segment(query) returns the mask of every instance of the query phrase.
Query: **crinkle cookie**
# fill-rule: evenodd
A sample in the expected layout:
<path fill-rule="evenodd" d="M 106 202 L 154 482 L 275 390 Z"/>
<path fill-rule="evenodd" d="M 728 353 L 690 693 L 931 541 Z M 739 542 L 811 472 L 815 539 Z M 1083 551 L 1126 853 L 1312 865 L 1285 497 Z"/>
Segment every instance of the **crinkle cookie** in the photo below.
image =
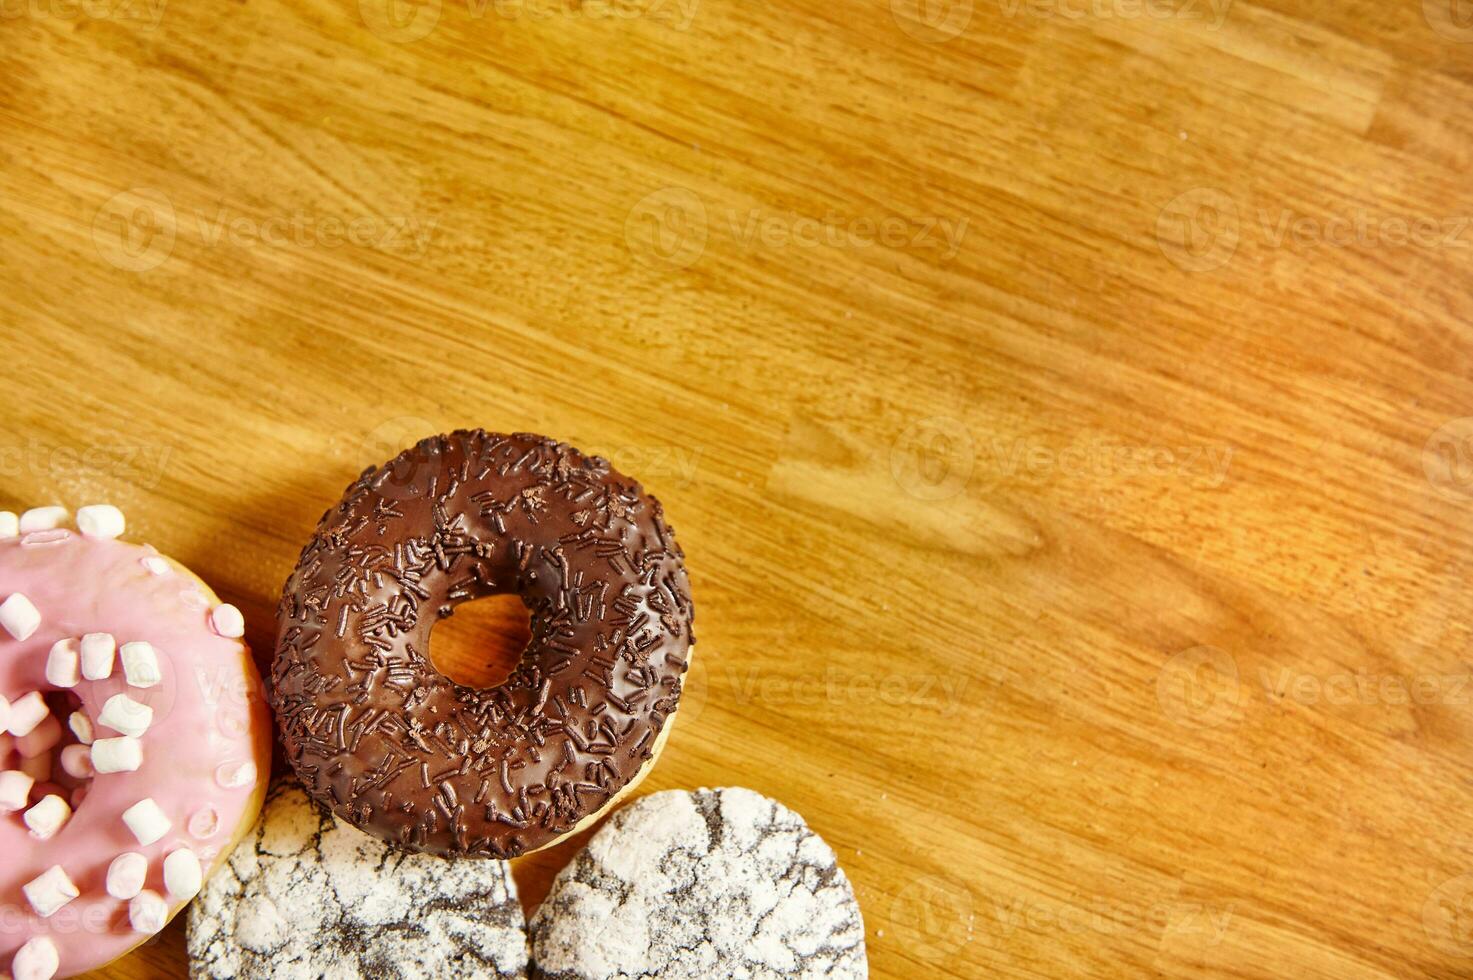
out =
<path fill-rule="evenodd" d="M 654 978 L 867 978 L 863 923 L 855 896 L 830 847 L 791 810 L 748 789 L 730 789 L 661 792 L 642 799 L 616 813 L 560 875 L 531 922 L 533 976 L 557 980 L 650 980 Z"/>
<path fill-rule="evenodd" d="M 280 780 L 270 790 L 262 820 L 210 882 L 189 910 L 188 935 L 191 977 L 289 980 L 293 978 L 525 978 L 528 961 L 524 920 L 507 864 L 492 860 L 452 860 L 396 850 L 319 810 L 294 781 Z"/>

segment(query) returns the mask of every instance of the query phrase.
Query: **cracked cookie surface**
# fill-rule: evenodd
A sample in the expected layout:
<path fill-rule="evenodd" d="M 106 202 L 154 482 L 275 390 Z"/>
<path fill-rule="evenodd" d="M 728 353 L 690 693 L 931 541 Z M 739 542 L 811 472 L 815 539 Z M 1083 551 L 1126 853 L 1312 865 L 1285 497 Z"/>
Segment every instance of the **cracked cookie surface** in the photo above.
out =
<path fill-rule="evenodd" d="M 861 978 L 868 976 L 863 923 L 854 893 L 831 848 L 791 810 L 748 789 L 656 792 L 617 812 L 559 876 L 531 922 L 532 976 L 556 980 L 633 980 L 637 978 Z"/>
<path fill-rule="evenodd" d="M 524 920 L 507 864 L 496 860 L 454 860 L 397 850 L 347 825 L 316 807 L 293 780 L 280 780 L 271 788 L 262 820 L 214 876 L 189 911 L 188 943 L 191 978 L 396 978 L 405 977 L 525 978 L 527 954 Z"/>

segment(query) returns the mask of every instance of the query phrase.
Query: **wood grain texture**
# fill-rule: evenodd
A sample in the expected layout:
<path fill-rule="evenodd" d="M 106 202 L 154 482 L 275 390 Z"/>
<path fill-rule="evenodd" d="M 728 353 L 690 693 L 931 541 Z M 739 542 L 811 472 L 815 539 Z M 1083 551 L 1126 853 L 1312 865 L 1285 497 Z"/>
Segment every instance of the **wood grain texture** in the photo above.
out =
<path fill-rule="evenodd" d="M 648 788 L 746 785 L 785 801 L 832 843 L 857 887 L 875 976 L 1451 976 L 1473 974 L 1473 712 L 1467 582 L 1472 538 L 1473 21 L 1461 0 L 813 0 L 361 0 L 203 2 L 15 0 L 0 7 L 0 313 L 7 365 L 0 431 L 0 505 L 111 500 L 126 510 L 132 534 L 185 561 L 246 612 L 252 646 L 269 650 L 275 595 L 318 515 L 359 471 L 422 435 L 461 424 L 545 432 L 605 454 L 662 498 L 690 559 L 701 640 L 688 705 Z M 117 979 L 185 974 L 178 926 L 103 974 Z M 525 902 L 537 903 L 577 842 L 517 863 Z M 475 630 L 453 637 L 447 656 L 474 656 Z"/>

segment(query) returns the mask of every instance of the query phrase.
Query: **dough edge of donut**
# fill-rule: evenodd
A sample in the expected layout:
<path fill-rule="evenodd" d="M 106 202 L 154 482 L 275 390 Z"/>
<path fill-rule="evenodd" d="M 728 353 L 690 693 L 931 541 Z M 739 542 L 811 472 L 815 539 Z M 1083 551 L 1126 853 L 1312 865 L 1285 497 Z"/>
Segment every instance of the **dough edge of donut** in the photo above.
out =
<path fill-rule="evenodd" d="M 680 706 L 678 702 L 676 708 L 668 717 L 653 745 L 650 759 L 639 769 L 626 785 L 597 810 L 585 816 L 571 829 L 537 848 L 524 852 L 523 857 L 550 849 L 587 830 L 614 810 L 636 791 L 658 762 L 680 713 Z M 695 644 L 686 649 L 686 669 L 682 676 L 682 700 L 685 695 L 684 682 L 689 676 L 695 656 Z"/>

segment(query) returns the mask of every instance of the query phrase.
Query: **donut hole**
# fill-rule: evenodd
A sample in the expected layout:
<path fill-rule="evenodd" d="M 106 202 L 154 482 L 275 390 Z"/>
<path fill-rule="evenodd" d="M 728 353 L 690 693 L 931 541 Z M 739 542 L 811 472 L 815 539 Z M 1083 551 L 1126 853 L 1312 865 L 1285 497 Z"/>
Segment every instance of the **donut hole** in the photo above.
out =
<path fill-rule="evenodd" d="M 499 594 L 476 599 L 452 606 L 434 626 L 431 633 L 429 657 L 436 669 L 456 683 L 478 689 L 494 688 L 507 680 L 518 665 L 531 639 L 530 612 L 515 594 Z"/>
<path fill-rule="evenodd" d="M 90 773 L 75 776 L 67 773 L 62 761 L 64 750 L 78 744 L 78 738 L 67 723 L 73 711 L 81 710 L 81 701 L 69 691 L 52 691 L 42 694 L 50 714 L 27 738 L 6 737 L 0 769 L 15 769 L 27 773 L 33 781 L 27 804 L 32 805 L 48 795 L 60 795 L 75 810 L 84 798 L 92 778 Z"/>

